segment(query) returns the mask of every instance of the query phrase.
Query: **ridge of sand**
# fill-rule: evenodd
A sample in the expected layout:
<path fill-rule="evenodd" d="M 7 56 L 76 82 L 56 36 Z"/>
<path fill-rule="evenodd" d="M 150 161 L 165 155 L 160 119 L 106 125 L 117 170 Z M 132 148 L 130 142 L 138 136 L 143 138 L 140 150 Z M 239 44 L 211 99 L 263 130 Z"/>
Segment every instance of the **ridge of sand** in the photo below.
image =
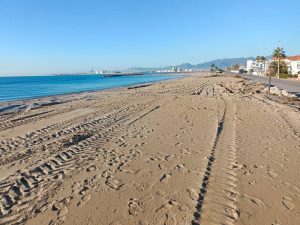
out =
<path fill-rule="evenodd" d="M 134 224 L 142 225 L 151 224 L 202 224 L 274 224 L 296 225 L 300 220 L 300 183 L 299 178 L 300 144 L 300 118 L 298 110 L 290 106 L 292 101 L 288 99 L 288 104 L 282 104 L 266 97 L 263 92 L 264 87 L 239 78 L 229 77 L 211 77 L 207 74 L 198 74 L 182 79 L 141 86 L 59 97 L 59 104 L 1 114 L 0 119 L 0 175 L 1 179 L 0 224 L 105 224 L 117 225 Z"/>

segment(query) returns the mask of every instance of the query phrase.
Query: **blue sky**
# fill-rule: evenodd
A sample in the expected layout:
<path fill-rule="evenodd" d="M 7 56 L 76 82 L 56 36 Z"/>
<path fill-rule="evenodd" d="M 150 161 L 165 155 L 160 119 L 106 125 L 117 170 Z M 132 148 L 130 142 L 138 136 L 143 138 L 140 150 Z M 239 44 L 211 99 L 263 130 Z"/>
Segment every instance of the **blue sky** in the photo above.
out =
<path fill-rule="evenodd" d="M 236 0 L 212 0 L 208 1 L 196 0 L 153 0 L 149 1 L 139 0 L 51 0 L 47 1 L 35 0 L 0 0 L 0 75 L 8 75 L 43 74 L 87 71 L 93 66 L 102 69 L 121 69 L 129 67 L 155 67 L 180 64 L 185 62 L 196 63 L 222 58 L 263 55 L 270 55 L 273 49 L 279 45 L 285 48 L 288 55 L 300 54 L 300 0 L 254 0 L 250 1 Z"/>

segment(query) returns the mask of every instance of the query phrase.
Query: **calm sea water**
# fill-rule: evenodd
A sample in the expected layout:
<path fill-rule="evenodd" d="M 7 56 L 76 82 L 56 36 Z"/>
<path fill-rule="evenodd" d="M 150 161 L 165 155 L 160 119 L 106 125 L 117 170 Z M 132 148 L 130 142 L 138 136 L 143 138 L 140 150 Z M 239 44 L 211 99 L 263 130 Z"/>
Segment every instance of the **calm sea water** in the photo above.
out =
<path fill-rule="evenodd" d="M 12 77 L 0 77 L 0 101 L 9 101 L 48 96 L 60 94 L 73 93 L 106 89 L 111 88 L 145 83 L 180 78 L 180 75 L 147 74 L 149 75 L 131 76 L 109 77 L 104 77 L 100 75 L 87 75 L 81 76 L 75 75 L 53 76 L 34 76 Z"/>

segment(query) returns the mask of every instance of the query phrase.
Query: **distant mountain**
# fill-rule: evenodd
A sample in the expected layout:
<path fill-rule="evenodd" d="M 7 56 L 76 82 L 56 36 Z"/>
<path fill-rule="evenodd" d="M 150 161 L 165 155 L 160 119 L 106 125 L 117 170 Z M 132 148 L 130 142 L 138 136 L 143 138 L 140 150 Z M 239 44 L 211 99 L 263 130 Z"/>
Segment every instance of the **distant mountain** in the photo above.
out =
<path fill-rule="evenodd" d="M 214 65 L 220 68 L 226 69 L 224 68 L 230 67 L 237 64 L 238 65 L 246 65 L 247 60 L 255 60 L 255 58 L 253 57 L 249 57 L 247 58 L 234 58 L 222 59 L 218 59 L 211 61 L 203 63 L 198 64 L 197 63 L 196 68 L 201 69 L 209 69 L 213 63 Z"/>
<path fill-rule="evenodd" d="M 182 63 L 184 64 L 177 65 L 177 67 L 183 70 L 186 69 L 196 69 L 197 67 L 197 65 L 193 65 L 189 63 Z"/>
<path fill-rule="evenodd" d="M 204 69 L 202 70 L 210 69 L 212 64 L 213 64 L 219 68 L 226 69 L 227 67 L 231 67 L 233 65 L 246 65 L 247 60 L 255 60 L 255 58 L 253 57 L 243 57 L 241 58 L 232 58 L 218 59 L 211 61 L 206 62 L 197 64 L 195 65 L 188 63 L 183 63 L 179 65 L 176 65 L 176 67 L 182 70 L 191 69 Z M 148 72 L 160 70 L 166 70 L 171 69 L 171 66 L 166 66 L 168 67 L 156 68 L 131 68 L 125 71 L 138 72 Z M 272 57 L 270 56 L 266 57 L 269 59 Z"/>
<path fill-rule="evenodd" d="M 224 68 L 230 67 L 237 64 L 238 65 L 246 65 L 247 60 L 255 60 L 255 58 L 253 57 L 245 57 L 243 58 L 233 58 L 217 59 L 215 60 L 202 63 L 201 63 L 194 65 L 188 63 L 184 63 L 177 66 L 179 68 L 184 70 L 185 69 L 210 69 L 212 64 L 213 64 L 219 68 L 226 69 Z"/>
<path fill-rule="evenodd" d="M 130 68 L 123 71 L 126 72 L 151 72 L 161 70 L 164 68 L 140 68 L 136 67 L 138 68 Z"/>

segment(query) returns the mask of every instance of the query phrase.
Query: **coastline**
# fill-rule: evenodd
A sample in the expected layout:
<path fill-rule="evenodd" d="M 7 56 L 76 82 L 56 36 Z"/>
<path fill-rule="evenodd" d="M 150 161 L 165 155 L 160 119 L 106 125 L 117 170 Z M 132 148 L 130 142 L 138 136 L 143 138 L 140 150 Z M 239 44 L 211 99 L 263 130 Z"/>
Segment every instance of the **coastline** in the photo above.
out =
<path fill-rule="evenodd" d="M 22 99 L 7 101 L 0 101 L 0 106 L 6 105 L 10 105 L 16 103 L 21 103 L 23 104 L 27 102 L 36 101 L 41 101 L 45 100 L 48 101 L 51 99 L 55 99 L 60 98 L 65 96 L 67 99 L 68 95 L 70 97 L 74 97 L 74 95 L 86 94 L 91 93 L 104 91 L 109 90 L 116 90 L 124 88 L 127 88 L 131 86 L 134 86 L 142 84 L 152 84 L 156 83 L 165 82 L 178 79 L 181 79 L 187 76 L 190 76 L 190 74 L 180 73 L 182 74 L 174 74 L 174 76 L 178 76 L 179 77 L 162 80 L 147 82 L 148 81 L 136 83 L 134 84 L 122 85 L 114 87 L 110 87 L 92 90 L 77 91 L 66 93 L 49 95 L 38 97 L 30 97 Z M 172 74 L 168 74 L 168 76 L 173 76 Z"/>
<path fill-rule="evenodd" d="M 59 96 L 60 104 L 45 105 L 34 109 L 15 111 L 0 116 L 0 152 L 2 156 L 0 162 L 0 191 L 4 200 L 0 202 L 1 222 L 10 224 L 17 223 L 30 225 L 41 224 L 109 224 L 113 225 L 130 224 L 210 224 L 212 220 L 217 224 L 255 224 L 256 220 L 263 224 L 270 224 L 283 220 L 287 224 L 295 224 L 299 221 L 300 199 L 300 186 L 298 164 L 300 157 L 299 152 L 300 128 L 299 111 L 291 107 L 293 101 L 283 104 L 273 101 L 264 94 L 264 86 L 243 79 L 230 76 L 212 76 L 208 73 L 198 73 L 178 79 L 156 82 L 149 85 L 144 84 L 132 85 L 137 88 L 124 87 L 112 89 Z M 46 98 L 23 101 L 27 104 L 45 102 Z"/>

